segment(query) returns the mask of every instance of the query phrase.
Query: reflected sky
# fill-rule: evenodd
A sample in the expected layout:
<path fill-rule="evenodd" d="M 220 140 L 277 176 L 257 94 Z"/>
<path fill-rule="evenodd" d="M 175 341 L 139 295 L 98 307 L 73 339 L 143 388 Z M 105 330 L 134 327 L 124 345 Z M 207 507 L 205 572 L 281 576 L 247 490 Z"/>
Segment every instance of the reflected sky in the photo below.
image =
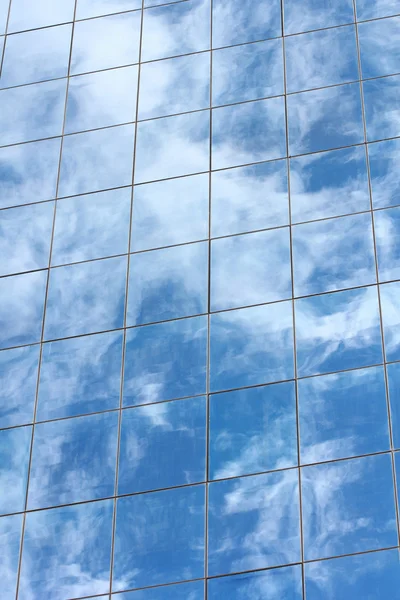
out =
<path fill-rule="evenodd" d="M 0 551 L 2 558 L 0 566 L 0 574 L 2 582 L 2 595 L 5 600 L 14 600 L 16 590 L 18 566 L 18 562 L 20 543 L 22 524 L 22 515 L 4 517 L 0 518 Z"/>
<path fill-rule="evenodd" d="M 77 0 L 76 13 L 76 18 L 81 19 L 99 16 L 108 14 L 137 9 L 141 8 L 141 0 Z"/>
<path fill-rule="evenodd" d="M 228 598 L 231 600 L 263 600 L 267 598 L 270 600 L 301 600 L 302 596 L 301 585 L 301 568 L 298 566 L 285 568 L 274 569 L 262 572 L 212 579 L 208 583 L 208 598 L 211 600 L 218 600 L 222 598 Z"/>
<path fill-rule="evenodd" d="M 163 587 L 137 591 L 121 593 L 114 596 L 115 600 L 203 600 L 204 596 L 204 583 L 201 581 L 196 582 L 170 585 Z"/>
<path fill-rule="evenodd" d="M 392 424 L 393 442 L 394 448 L 400 449 L 400 363 L 396 363 L 387 366 L 387 370 L 390 402 Z"/>
<path fill-rule="evenodd" d="M 300 3 L 296 0 L 284 0 L 285 33 L 290 34 L 303 32 L 316 29 L 335 26 L 353 22 L 354 20 L 353 4 L 352 0 L 304 0 Z"/>
<path fill-rule="evenodd" d="M 33 412 L 35 399 L 39 352 L 39 345 L 0 352 L 0 427 L 5 427 L 30 423 L 33 419 Z"/>
<path fill-rule="evenodd" d="M 35 6 L 28 0 L 13 0 L 10 12 L 8 28 L 8 32 L 13 32 L 36 28 L 44 27 L 54 25 L 72 20 L 74 12 L 74 0 L 66 0 L 61 3 L 55 3 L 51 0 L 42 0 Z"/>
<path fill-rule="evenodd" d="M 370 164 L 370 171 L 372 191 L 373 208 L 381 208 L 400 204 L 400 188 L 396 174 L 400 159 L 400 140 L 392 140 L 383 142 L 371 144 L 368 145 Z"/>
<path fill-rule="evenodd" d="M 268 38 L 278 37 L 281 33 L 281 8 L 279 0 L 261 0 L 255 5 L 252 0 L 214 0 L 213 5 L 213 47 L 225 46 L 260 40 Z"/>
<path fill-rule="evenodd" d="M 26 488 L 27 482 L 29 455 L 32 431 L 30 426 L 0 431 L 0 514 L 4 514 L 23 511 L 25 507 Z"/>
<path fill-rule="evenodd" d="M 386 138 L 394 137 L 400 135 L 400 121 L 399 117 L 400 113 L 399 105 L 400 91 L 400 76 L 392 76 L 363 82 L 367 131 L 367 137 L 368 141 L 380 140 Z"/>
<path fill-rule="evenodd" d="M 400 294 L 400 282 L 396 282 L 380 286 L 383 326 L 385 341 L 386 360 L 390 361 L 395 360 L 400 360 L 400 314 L 399 310 Z"/>

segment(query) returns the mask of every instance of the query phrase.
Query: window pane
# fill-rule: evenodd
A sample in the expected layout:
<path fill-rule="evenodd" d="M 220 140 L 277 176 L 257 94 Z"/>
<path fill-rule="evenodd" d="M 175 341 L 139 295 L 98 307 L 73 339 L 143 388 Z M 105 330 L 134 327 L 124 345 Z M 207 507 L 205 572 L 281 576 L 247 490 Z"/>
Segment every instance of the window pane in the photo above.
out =
<path fill-rule="evenodd" d="M 36 390 L 39 354 L 39 345 L 0 352 L 0 427 L 5 427 L 26 424 L 32 422 Z"/>
<path fill-rule="evenodd" d="M 23 511 L 25 507 L 26 490 L 31 439 L 32 431 L 32 427 L 22 427 L 18 428 L 0 431 L 0 515 Z"/>

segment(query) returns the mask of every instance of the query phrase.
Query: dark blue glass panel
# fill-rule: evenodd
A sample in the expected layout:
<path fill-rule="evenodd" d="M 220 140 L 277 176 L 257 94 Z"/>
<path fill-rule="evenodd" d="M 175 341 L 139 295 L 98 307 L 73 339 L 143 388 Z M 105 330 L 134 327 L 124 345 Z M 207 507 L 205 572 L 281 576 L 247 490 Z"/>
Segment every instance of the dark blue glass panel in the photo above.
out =
<path fill-rule="evenodd" d="M 302 600 L 301 569 L 299 566 L 276 569 L 266 571 L 213 579 L 208 581 L 208 600 L 216 600 L 226 599 L 233 600 L 270 600 Z"/>
<path fill-rule="evenodd" d="M 132 408 L 123 412 L 121 435 L 118 494 L 124 494 L 205 481 L 206 449 L 206 401 L 203 397 Z"/>
<path fill-rule="evenodd" d="M 36 390 L 37 376 L 39 353 L 39 345 L 0 352 L 0 427 L 5 427 L 26 424 L 32 422 Z"/>
<path fill-rule="evenodd" d="M 51 339 L 118 328 L 123 326 L 127 257 L 119 257 L 58 268 L 51 269 L 46 314 L 45 335 L 46 339 Z"/>
<path fill-rule="evenodd" d="M 393 441 L 394 448 L 400 449 L 400 363 L 387 365 L 387 371 L 388 379 L 391 414 L 392 425 Z"/>
<path fill-rule="evenodd" d="M 25 344 L 40 342 L 42 328 L 43 312 L 47 274 L 46 270 L 0 279 L 0 329 L 2 333 L 0 344 L 1 348 L 5 348 Z"/>
<path fill-rule="evenodd" d="M 214 311 L 287 299 L 292 296 L 291 274 L 290 267 L 290 241 L 288 228 L 272 230 L 224 238 L 212 241 L 211 250 L 211 310 Z"/>
<path fill-rule="evenodd" d="M 382 355 L 381 338 L 377 291 L 375 287 L 370 287 L 296 300 L 296 331 L 298 366 L 299 376 L 309 375 L 378 364 L 382 362 Z"/>
<path fill-rule="evenodd" d="M 58 165 L 60 149 L 60 139 L 54 139 L 8 147 L 0 149 L 0 208 L 26 204 L 37 201 L 50 199 L 55 196 Z"/>
<path fill-rule="evenodd" d="M 206 384 L 207 322 L 206 316 L 131 329 L 127 331 L 127 340 L 124 382 L 124 406 L 143 404 L 204 393 Z"/>
<path fill-rule="evenodd" d="M 372 197 L 374 208 L 378 208 L 392 206 L 400 204 L 400 189 L 399 180 L 397 176 L 400 164 L 400 140 L 397 139 L 368 145 L 370 164 L 370 168 L 372 192 Z"/>
<path fill-rule="evenodd" d="M 199 314 L 207 312 L 208 298 L 208 242 L 198 243 L 135 254 L 130 256 L 130 264 L 127 325 L 134 325 L 171 319 Z"/>
<path fill-rule="evenodd" d="M 2 600 L 15 600 L 16 592 L 17 579 L 20 543 L 22 522 L 22 515 L 0 518 L 0 554 L 2 558 L 1 576 L 2 580 Z"/>
<path fill-rule="evenodd" d="M 390 455 L 386 454 L 302 468 L 302 497 L 304 542 L 306 560 L 389 547 L 397 545 L 397 531 L 391 461 Z"/>
<path fill-rule="evenodd" d="M 295 391 L 293 382 L 212 395 L 210 399 L 210 449 L 210 478 L 215 479 L 233 477 L 297 465 L 297 443 Z"/>
<path fill-rule="evenodd" d="M 74 13 L 74 0 L 64 0 L 61 2 L 54 2 L 47 0 L 34 4 L 28 0 L 13 0 L 11 8 L 8 29 L 8 33 L 29 29 L 44 27 L 72 21 Z"/>
<path fill-rule="evenodd" d="M 139 495 L 119 499 L 117 503 L 117 520 L 114 558 L 113 589 L 117 591 L 126 588 L 141 587 L 204 577 L 205 486 L 196 486 Z"/>
<path fill-rule="evenodd" d="M 213 169 L 217 169 L 266 160 L 280 158 L 286 156 L 286 143 L 284 101 L 282 97 L 213 109 L 212 148 L 212 161 Z"/>
<path fill-rule="evenodd" d="M 363 78 L 369 78 L 398 73 L 400 70 L 400 52 L 397 40 L 400 35 L 400 16 L 395 18 L 385 19 L 359 24 L 358 31 L 361 55 L 362 74 Z"/>
<path fill-rule="evenodd" d="M 400 135 L 400 76 L 392 76 L 363 82 L 364 89 L 365 109 L 368 141 L 373 141 Z"/>
<path fill-rule="evenodd" d="M 211 483 L 209 487 L 209 511 L 208 562 L 210 576 L 292 563 L 300 560 L 300 540 L 298 482 L 298 470 L 290 470 L 281 472 Z"/>
<path fill-rule="evenodd" d="M 364 138 L 362 120 L 360 93 L 359 84 L 354 83 L 346 85 L 308 92 L 301 93 L 288 96 L 289 140 L 290 154 L 298 154 L 336 148 L 353 144 L 362 143 Z"/>
<path fill-rule="evenodd" d="M 13 513 L 23 511 L 25 507 L 26 490 L 32 427 L 21 427 L 18 428 L 0 431 L 0 514 Z"/>
<path fill-rule="evenodd" d="M 46 600 L 77 598 L 93 593 L 99 594 L 108 592 L 110 583 L 110 559 L 113 504 L 111 500 L 30 513 L 27 515 L 24 541 L 19 596 L 20 600 L 29 600 L 35 597 Z"/>
<path fill-rule="evenodd" d="M 398 0 L 356 0 L 357 12 L 357 16 L 359 20 L 372 19 L 378 17 L 383 17 L 393 15 L 399 13 L 399 9 Z"/>
<path fill-rule="evenodd" d="M 54 202 L 47 202 L 0 211 L 0 249 L 1 254 L 0 275 L 7 275 L 37 269 L 47 268 L 49 263 L 49 255 L 54 212 Z"/>
<path fill-rule="evenodd" d="M 213 5 L 213 47 L 225 46 L 266 39 L 267 38 L 277 37 L 281 35 L 281 9 L 279 0 L 260 0 L 256 4 L 251 0 L 214 0 Z"/>
<path fill-rule="evenodd" d="M 185 583 L 150 589 L 131 592 L 126 592 L 112 596 L 117 600 L 204 600 L 204 582 L 198 580 L 197 582 Z"/>
<path fill-rule="evenodd" d="M 298 0 L 284 0 L 284 15 L 285 33 L 289 34 L 350 23 L 354 21 L 353 3 L 352 0 L 302 0 L 301 4 Z"/>
<path fill-rule="evenodd" d="M 400 279 L 400 207 L 380 211 L 376 211 L 374 216 L 379 276 L 380 281 L 386 281 Z"/>
<path fill-rule="evenodd" d="M 376 283 L 376 275 L 371 213 L 337 218 L 295 226 L 292 231 L 294 274 L 294 288 L 295 296 L 301 296 Z"/>
<path fill-rule="evenodd" d="M 114 412 L 50 422 L 36 425 L 35 429 L 28 499 L 28 508 L 33 509 L 112 496 L 114 492 L 117 439 L 118 431 L 118 412 Z"/>
<path fill-rule="evenodd" d="M 37 420 L 43 420 L 72 416 L 115 408 L 119 407 L 122 346 L 122 332 L 112 332 L 103 334 L 55 342 L 46 343 L 43 347 L 42 362 L 41 366 Z"/>
<path fill-rule="evenodd" d="M 76 19 L 82 19 L 120 12 L 132 10 L 141 8 L 142 4 L 142 0 L 77 0 L 76 15 Z"/>
<path fill-rule="evenodd" d="M 356 598 L 370 600 L 390 598 L 394 600 L 400 600 L 400 567 L 398 550 L 382 552 L 370 553 L 358 556 L 352 556 L 309 564 L 305 565 L 306 588 L 307 600 L 352 600 Z"/>
<path fill-rule="evenodd" d="M 237 310 L 211 315 L 211 350 L 210 383 L 211 391 L 221 390 L 289 379 L 293 378 L 293 330 L 292 307 L 291 302 L 284 302 L 264 306 Z"/>
<path fill-rule="evenodd" d="M 365 454 L 389 450 L 389 436 L 385 382 L 383 368 L 377 367 L 361 370 L 357 370 L 320 377 L 307 378 L 298 381 L 301 460 L 302 464 L 350 457 Z"/>
<path fill-rule="evenodd" d="M 385 340 L 385 344 L 386 360 L 391 361 L 400 360 L 400 312 L 399 308 L 400 304 L 400 282 L 394 282 L 396 283 L 385 284 L 380 286 L 381 296 L 381 301 L 383 325 Z"/>
<path fill-rule="evenodd" d="M 52 265 L 58 265 L 127 253 L 128 247 L 129 224 L 131 201 L 131 188 L 124 188 L 105 192 L 60 200 L 57 204 L 56 218 L 52 252 Z"/>

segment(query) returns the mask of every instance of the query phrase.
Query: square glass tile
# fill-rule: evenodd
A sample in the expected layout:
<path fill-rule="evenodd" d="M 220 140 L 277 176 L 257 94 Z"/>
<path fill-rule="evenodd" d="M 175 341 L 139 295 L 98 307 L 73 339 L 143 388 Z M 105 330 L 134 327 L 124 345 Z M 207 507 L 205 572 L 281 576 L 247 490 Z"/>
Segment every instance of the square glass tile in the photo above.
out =
<path fill-rule="evenodd" d="M 280 0 L 260 0 L 256 3 L 252 0 L 214 0 L 213 5 L 213 48 L 227 46 L 277 37 L 281 36 L 281 11 Z"/>
<path fill-rule="evenodd" d="M 386 138 L 395 137 L 400 135 L 400 76 L 392 76 L 363 82 L 367 133 L 367 137 L 368 141 L 380 140 Z"/>
<path fill-rule="evenodd" d="M 64 0 L 60 3 L 53 0 L 42 0 L 34 3 L 30 0 L 12 0 L 12 5 L 10 11 L 8 29 L 8 33 L 30 29 L 40 28 L 72 21 L 74 16 L 74 12 L 75 0 Z"/>
<path fill-rule="evenodd" d="M 35 345 L 0 352 L 0 427 L 6 427 L 31 423 L 33 419 L 38 369 L 39 351 L 39 345 Z"/>
<path fill-rule="evenodd" d="M 18 512 L 25 510 L 25 504 L 30 448 L 32 433 L 32 427 L 19 427 L 14 429 L 0 430 L 0 479 L 1 483 L 0 494 L 0 515 Z"/>
<path fill-rule="evenodd" d="M 285 34 L 291 34 L 340 25 L 354 22 L 353 0 L 302 0 L 301 4 L 298 0 L 284 0 L 284 18 Z"/>
<path fill-rule="evenodd" d="M 153 588 L 129 592 L 123 592 L 114 596 L 116 600 L 204 600 L 204 581 L 195 581 L 197 582 L 183 583 Z M 148 1 L 156 3 L 154 0 L 148 0 Z"/>
<path fill-rule="evenodd" d="M 83 19 L 127 11 L 138 9 L 141 9 L 142 4 L 142 0 L 77 0 L 76 13 L 76 19 Z"/>
<path fill-rule="evenodd" d="M 274 569 L 247 574 L 242 574 L 226 577 L 212 579 L 208 580 L 208 600 L 219 600 L 222 598 L 228 598 L 231 600 L 262 600 L 267 592 L 269 600 L 302 600 L 301 568 L 298 566 L 284 568 Z"/>
<path fill-rule="evenodd" d="M 384 17 L 394 15 L 399 13 L 399 9 L 398 0 L 356 0 L 357 14 L 358 20 L 375 19 L 373 18 Z"/>
<path fill-rule="evenodd" d="M 358 30 L 361 58 L 362 74 L 363 78 L 370 78 L 393 74 L 400 72 L 400 53 L 399 46 L 396 41 L 400 35 L 400 16 L 387 19 L 383 19 L 358 24 Z M 400 12 L 400 5 L 398 9 Z"/>

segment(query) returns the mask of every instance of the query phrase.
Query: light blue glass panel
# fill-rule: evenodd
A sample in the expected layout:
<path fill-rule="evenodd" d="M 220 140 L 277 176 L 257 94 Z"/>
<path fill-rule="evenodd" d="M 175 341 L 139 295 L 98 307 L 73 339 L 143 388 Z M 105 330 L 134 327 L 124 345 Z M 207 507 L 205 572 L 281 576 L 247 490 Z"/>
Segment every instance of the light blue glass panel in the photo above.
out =
<path fill-rule="evenodd" d="M 8 15 L 9 10 L 10 0 L 0 0 L 0 34 L 2 34 L 5 32 Z"/>
<path fill-rule="evenodd" d="M 400 35 L 400 17 L 394 17 L 394 18 L 378 20 L 359 24 L 358 29 L 361 56 L 362 74 L 363 78 L 368 78 L 394 74 L 400 72 L 400 53 L 399 46 L 396 41 Z"/>
<path fill-rule="evenodd" d="M 281 9 L 279 0 L 261 0 L 255 4 L 252 0 L 214 0 L 213 5 L 213 47 L 226 46 L 281 36 Z"/>
<path fill-rule="evenodd" d="M 357 16 L 359 20 L 372 19 L 378 17 L 383 17 L 393 15 L 399 13 L 399 9 L 398 0 L 356 0 L 357 12 Z"/>
<path fill-rule="evenodd" d="M 77 0 L 76 15 L 76 19 L 82 19 L 115 13 L 137 9 L 140 9 L 142 5 L 142 0 Z"/>
<path fill-rule="evenodd" d="M 367 131 L 367 137 L 368 141 L 373 141 L 400 135 L 400 76 L 392 76 L 363 82 Z"/>
<path fill-rule="evenodd" d="M 386 359 L 389 361 L 400 360 L 400 312 L 399 308 L 400 304 L 400 282 L 396 282 L 383 285 L 380 286 L 382 315 L 385 340 L 385 345 Z"/>
<path fill-rule="evenodd" d="M 1 569 L 2 583 L 2 600 L 15 600 L 17 580 L 20 543 L 22 524 L 22 515 L 17 515 L 0 518 L 0 553 L 3 565 Z"/>
<path fill-rule="evenodd" d="M 301 3 L 297 0 L 284 0 L 284 19 L 285 33 L 289 34 L 350 23 L 354 21 L 354 17 L 353 4 L 352 0 L 303 0 Z"/>
<path fill-rule="evenodd" d="M 387 369 L 391 415 L 392 424 L 393 442 L 394 448 L 400 449 L 400 363 L 395 363 L 393 364 L 387 365 Z"/>
<path fill-rule="evenodd" d="M 370 164 L 370 169 L 372 192 L 372 197 L 374 208 L 379 208 L 391 206 L 400 205 L 400 187 L 397 175 L 400 165 L 400 140 L 397 139 L 368 145 Z"/>
<path fill-rule="evenodd" d="M 400 279 L 400 207 L 398 208 L 393 208 L 375 212 L 374 218 L 375 228 L 375 232 L 377 247 L 377 253 L 379 276 L 379 281 L 387 281 L 396 279 Z"/>
<path fill-rule="evenodd" d="M 154 588 L 130 592 L 123 592 L 112 597 L 116 600 L 204 600 L 204 581 L 196 581 L 198 582 L 185 583 Z"/>
<path fill-rule="evenodd" d="M 36 390 L 37 374 L 39 354 L 39 345 L 20 348 L 0 352 L 0 427 L 5 427 L 26 424 L 32 422 Z"/>
<path fill-rule="evenodd" d="M 31 439 L 32 431 L 32 427 L 17 427 L 19 428 L 4 430 L 0 430 L 0 514 L 14 513 L 24 510 L 25 506 L 26 490 Z"/>
<path fill-rule="evenodd" d="M 39 28 L 64 23 L 73 20 L 75 0 L 64 0 L 61 2 L 55 2 L 52 0 L 42 0 L 37 3 L 32 3 L 31 0 L 13 0 L 11 8 L 8 29 L 8 33 L 29 29 Z"/>

